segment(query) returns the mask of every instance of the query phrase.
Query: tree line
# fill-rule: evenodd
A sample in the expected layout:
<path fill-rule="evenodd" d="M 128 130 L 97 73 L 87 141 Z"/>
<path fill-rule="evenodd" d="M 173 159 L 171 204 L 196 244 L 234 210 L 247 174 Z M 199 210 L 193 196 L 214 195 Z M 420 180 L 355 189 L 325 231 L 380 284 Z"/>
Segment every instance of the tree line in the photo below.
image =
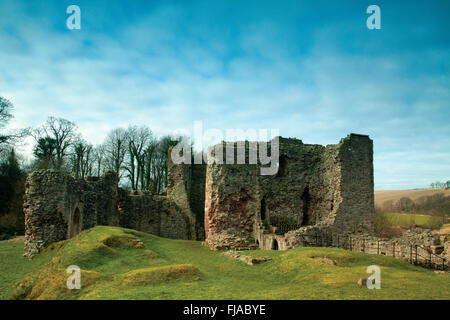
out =
<path fill-rule="evenodd" d="M 443 193 L 439 193 L 420 197 L 418 199 L 414 200 L 408 197 L 403 197 L 396 201 L 391 200 L 385 201 L 379 209 L 384 212 L 409 213 L 416 213 L 433 215 L 437 215 L 441 216 L 450 213 L 450 196 L 447 196 Z"/>
<path fill-rule="evenodd" d="M 16 233 L 23 233 L 24 223 L 24 218 L 22 210 L 22 198 L 24 190 L 24 184 L 26 173 L 23 167 L 21 158 L 16 152 L 14 148 L 25 137 L 31 132 L 29 128 L 18 130 L 10 130 L 6 131 L 5 128 L 8 123 L 13 117 L 12 113 L 13 109 L 12 102 L 0 96 L 0 240 L 7 238 Z"/>
<path fill-rule="evenodd" d="M 441 182 L 439 181 L 433 182 L 430 184 L 431 188 L 450 188 L 450 180 L 449 180 L 445 182 Z"/>
<path fill-rule="evenodd" d="M 26 175 L 34 170 L 43 169 L 53 169 L 63 171 L 77 178 L 83 179 L 89 176 L 101 176 L 106 170 L 112 170 L 118 173 L 120 186 L 132 190 L 144 190 L 153 193 L 163 193 L 167 184 L 168 156 L 169 149 L 179 142 L 171 140 L 170 136 L 157 137 L 148 126 L 130 126 L 126 128 L 116 128 L 110 131 L 102 143 L 94 145 L 85 140 L 74 122 L 63 118 L 50 117 L 39 127 L 14 130 L 6 130 L 6 126 L 13 117 L 13 104 L 8 100 L 0 96 L 0 238 L 23 233 L 24 218 L 22 208 L 22 200 Z M 33 159 L 27 162 L 15 150 L 22 144 L 24 138 L 30 136 L 34 137 Z"/>
<path fill-rule="evenodd" d="M 167 162 L 169 149 L 177 143 L 168 136 L 157 138 L 147 126 L 130 126 L 126 128 L 117 128 L 110 131 L 103 142 L 95 146 L 85 140 L 77 130 L 77 126 L 74 122 L 61 118 L 49 117 L 41 127 L 32 130 L 31 134 L 36 142 L 33 151 L 35 159 L 31 166 L 31 170 L 42 169 L 55 169 L 70 173 L 73 177 L 82 179 L 91 176 L 99 176 L 109 169 L 118 173 L 121 185 L 132 190 L 144 190 L 159 194 L 164 191 L 167 181 Z"/>

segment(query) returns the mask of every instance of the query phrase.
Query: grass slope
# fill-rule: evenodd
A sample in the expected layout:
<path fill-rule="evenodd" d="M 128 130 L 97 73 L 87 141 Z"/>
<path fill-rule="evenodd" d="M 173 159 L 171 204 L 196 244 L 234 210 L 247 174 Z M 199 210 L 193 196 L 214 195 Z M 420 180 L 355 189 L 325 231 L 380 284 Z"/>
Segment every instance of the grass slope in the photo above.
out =
<path fill-rule="evenodd" d="M 255 256 L 270 256 L 274 260 L 253 266 L 223 256 L 221 252 L 213 252 L 194 241 L 171 240 L 123 228 L 99 226 L 83 232 L 74 238 L 54 244 L 30 262 L 22 257 L 17 244 L 0 242 L 1 292 L 3 298 L 26 299 L 450 299 L 450 274 L 436 274 L 432 271 L 414 266 L 394 258 L 347 251 L 331 248 L 299 248 L 286 251 L 246 251 L 245 254 Z M 373 264 L 381 266 L 381 290 L 371 290 L 357 285 L 358 278 L 367 277 L 366 267 Z M 69 265 L 77 265 L 82 269 L 81 290 L 69 290 L 66 286 L 67 275 L 65 271 Z M 337 265 L 330 265 L 315 257 L 327 257 L 336 261 Z"/>

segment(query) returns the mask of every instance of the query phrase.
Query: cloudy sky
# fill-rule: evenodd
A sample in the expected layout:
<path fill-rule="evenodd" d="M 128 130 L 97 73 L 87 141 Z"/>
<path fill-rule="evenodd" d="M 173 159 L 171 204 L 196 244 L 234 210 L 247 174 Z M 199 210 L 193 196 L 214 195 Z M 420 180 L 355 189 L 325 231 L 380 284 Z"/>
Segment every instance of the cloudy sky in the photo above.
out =
<path fill-rule="evenodd" d="M 192 130 L 194 121 L 202 121 L 205 129 L 279 129 L 281 136 L 301 138 L 304 143 L 334 144 L 351 132 L 369 134 L 374 141 L 375 189 L 400 189 L 426 187 L 434 180 L 450 180 L 450 1 L 264 1 L 260 0 L 168 1 L 98 1 L 0 0 L 0 95 L 11 100 L 15 106 L 15 118 L 10 127 L 39 126 L 51 115 L 75 121 L 85 138 L 93 144 L 101 142 L 111 128 L 132 124 L 147 125 L 159 136 L 180 128 Z M 376 3 L 381 9 L 381 30 L 370 30 L 366 27 L 367 7 Z M 81 30 L 67 30 L 67 6 L 77 4 L 81 10 Z"/>

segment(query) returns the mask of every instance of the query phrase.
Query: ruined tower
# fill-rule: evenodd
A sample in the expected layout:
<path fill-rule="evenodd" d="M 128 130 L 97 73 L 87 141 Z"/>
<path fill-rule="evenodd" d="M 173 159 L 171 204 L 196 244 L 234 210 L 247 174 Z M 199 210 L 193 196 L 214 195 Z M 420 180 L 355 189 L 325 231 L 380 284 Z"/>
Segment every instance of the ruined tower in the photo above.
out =
<path fill-rule="evenodd" d="M 305 233 L 309 236 L 319 233 L 372 233 L 374 213 L 373 142 L 367 135 L 350 134 L 336 145 L 327 146 L 304 144 L 301 140 L 293 139 L 279 138 L 279 158 L 277 175 L 260 175 L 260 164 L 212 164 L 207 166 L 205 201 L 205 224 L 206 244 L 213 249 L 258 247 L 266 249 L 278 248 L 285 249 L 298 245 L 300 240 L 296 238 Z"/>

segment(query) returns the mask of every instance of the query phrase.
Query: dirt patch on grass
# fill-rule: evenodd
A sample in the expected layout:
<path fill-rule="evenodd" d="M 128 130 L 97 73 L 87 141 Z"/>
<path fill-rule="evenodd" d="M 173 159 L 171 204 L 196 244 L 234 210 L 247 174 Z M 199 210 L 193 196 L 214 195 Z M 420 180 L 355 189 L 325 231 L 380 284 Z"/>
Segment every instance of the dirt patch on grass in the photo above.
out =
<path fill-rule="evenodd" d="M 224 253 L 223 254 L 223 255 L 228 257 L 245 263 L 249 265 L 253 265 L 272 260 L 272 258 L 266 257 L 254 257 L 243 255 L 240 254 L 234 251 L 228 251 Z"/>
<path fill-rule="evenodd" d="M 123 284 L 128 285 L 142 285 L 153 284 L 172 281 L 196 281 L 202 279 L 203 275 L 197 268 L 192 265 L 188 264 L 181 264 L 183 265 L 178 265 L 158 267 L 140 269 L 129 272 L 123 275 Z"/>
<path fill-rule="evenodd" d="M 336 266 L 343 267 L 343 265 L 337 261 L 325 256 L 311 256 L 311 258 L 320 260 L 322 262 L 331 265 Z"/>
<path fill-rule="evenodd" d="M 140 249 L 138 248 L 144 248 L 143 242 L 140 240 L 133 237 L 123 236 L 113 235 L 103 240 L 103 242 L 106 246 L 113 247 L 124 247 Z"/>

